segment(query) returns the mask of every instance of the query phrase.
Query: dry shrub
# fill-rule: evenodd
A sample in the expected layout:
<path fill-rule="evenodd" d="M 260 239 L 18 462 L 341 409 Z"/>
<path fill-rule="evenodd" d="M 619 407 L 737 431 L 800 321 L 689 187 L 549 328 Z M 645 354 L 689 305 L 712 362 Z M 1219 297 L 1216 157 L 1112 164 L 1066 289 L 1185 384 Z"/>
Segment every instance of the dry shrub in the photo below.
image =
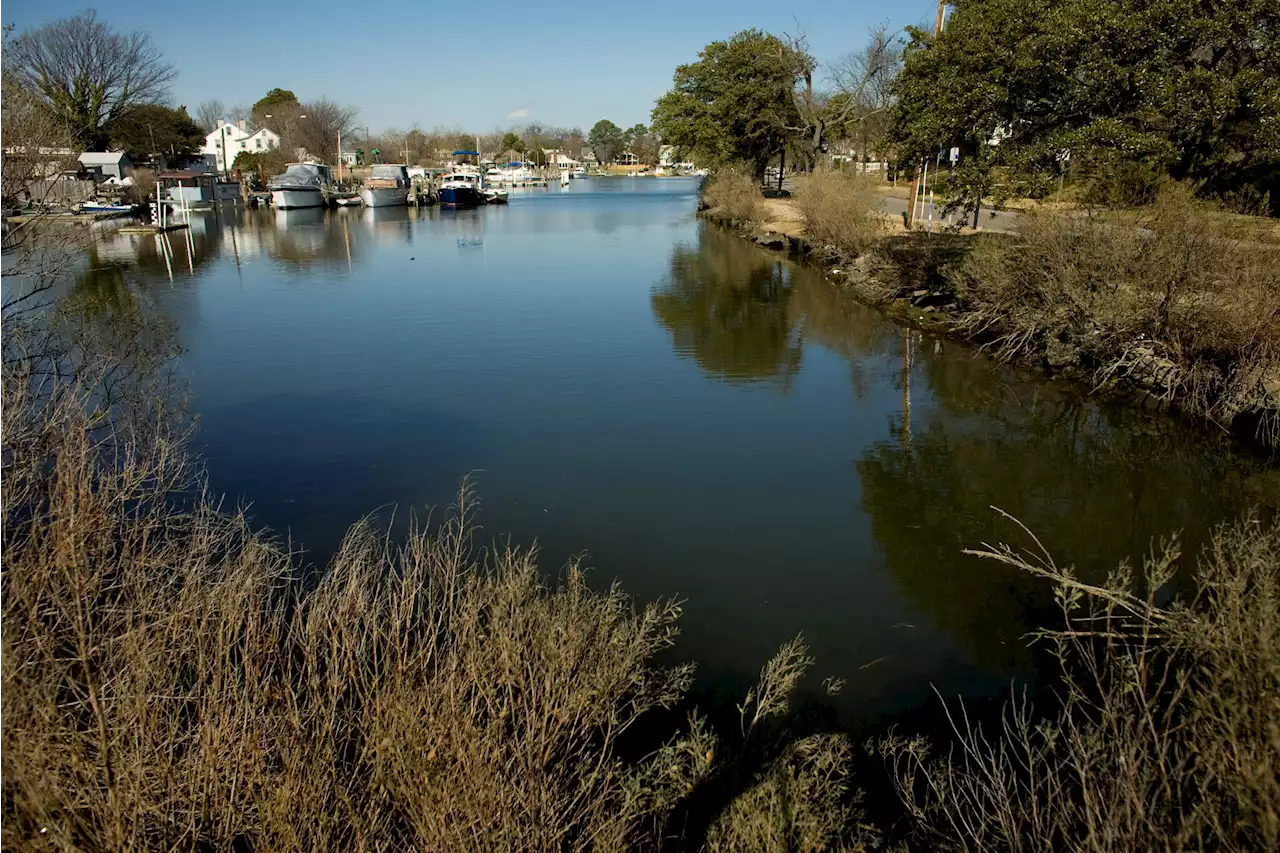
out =
<path fill-rule="evenodd" d="M 702 189 L 702 202 L 707 208 L 718 209 L 734 221 L 746 224 L 761 221 L 764 217 L 763 197 L 759 183 L 746 169 L 730 166 L 719 169 L 705 180 Z"/>
<path fill-rule="evenodd" d="M 3 844 L 7 849 L 430 850 L 619 849 L 661 834 L 664 815 L 706 773 L 715 744 L 699 720 L 641 761 L 623 761 L 616 749 L 619 737 L 650 709 L 672 706 L 687 688 L 690 670 L 656 668 L 651 657 L 674 640 L 677 606 L 662 602 L 635 612 L 618 588 L 592 592 L 572 565 L 555 588 L 545 587 L 528 551 L 479 552 L 471 543 L 471 496 L 465 491 L 437 533 L 416 529 L 399 548 L 358 524 L 321 576 L 304 584 L 293 556 L 199 492 L 199 482 L 169 418 L 104 419 L 103 383 L 123 362 L 77 362 L 71 379 L 54 377 L 50 364 L 73 364 L 52 348 L 34 345 L 7 351 L 3 387 Z"/>
<path fill-rule="evenodd" d="M 887 222 L 882 215 L 883 203 L 877 191 L 877 181 L 870 176 L 840 171 L 820 171 L 799 179 L 795 195 L 796 203 L 805 221 L 805 235 L 814 246 L 826 248 L 836 255 L 852 258 L 864 254 L 885 234 Z"/>
<path fill-rule="evenodd" d="M 1131 376 L 1166 397 L 1226 424 L 1239 412 L 1270 410 L 1261 427 L 1275 437 L 1276 399 L 1280 385 L 1280 250 L 1234 238 L 1225 217 L 1213 215 L 1184 188 L 1173 185 L 1144 213 L 1136 227 L 1095 216 L 1027 213 L 1017 235 L 984 235 L 954 276 L 958 295 L 965 306 L 964 329 L 984 339 L 1003 357 L 1044 356 L 1053 366 L 1078 365 L 1102 380 L 1114 375 Z"/>
<path fill-rule="evenodd" d="M 1021 554 L 1004 545 L 977 553 L 1018 567 L 1054 582 L 1066 621 L 1063 629 L 1044 633 L 1066 670 L 1060 711 L 1039 723 L 1026 701 L 1009 704 L 1001 733 L 986 734 L 961 714 L 952 718 L 960 742 L 947 757 L 931 761 L 923 741 L 891 737 L 880 744 L 894 765 L 897 789 L 923 836 L 949 849 L 980 851 L 1066 851 L 1201 850 L 1247 851 L 1280 849 L 1280 526 L 1251 519 L 1220 529 L 1200 559 L 1195 601 L 1160 606 L 1179 552 L 1174 541 L 1147 559 L 1141 579 L 1123 565 L 1101 587 L 1080 582 L 1070 568 L 1058 567 L 1036 541 L 1037 551 Z"/>
<path fill-rule="evenodd" d="M 800 637 L 786 643 L 762 668 L 758 681 L 738 708 L 741 740 L 731 746 L 737 749 L 737 760 L 728 763 L 731 788 L 739 791 L 708 827 L 705 848 L 712 853 L 747 850 L 780 853 L 795 850 L 853 849 L 854 820 L 859 816 L 850 779 L 851 744 L 843 734 L 821 733 L 798 736 L 788 728 L 792 699 L 801 681 L 814 662 Z"/>

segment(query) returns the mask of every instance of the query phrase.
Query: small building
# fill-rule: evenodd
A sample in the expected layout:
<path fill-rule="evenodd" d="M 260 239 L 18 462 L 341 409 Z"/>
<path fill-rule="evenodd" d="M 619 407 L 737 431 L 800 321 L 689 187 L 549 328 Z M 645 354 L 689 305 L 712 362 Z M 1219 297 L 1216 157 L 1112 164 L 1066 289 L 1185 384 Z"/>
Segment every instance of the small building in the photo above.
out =
<path fill-rule="evenodd" d="M 634 166 L 639 165 L 640 161 L 637 155 L 630 151 L 623 151 L 616 159 L 616 164 L 623 166 Z"/>
<path fill-rule="evenodd" d="M 114 152 L 84 152 L 78 158 L 81 168 L 92 176 L 97 181 L 113 178 L 120 180 L 126 177 L 133 167 L 131 160 L 122 150 Z"/>
<path fill-rule="evenodd" d="M 340 152 L 340 161 L 341 165 L 351 168 L 360 165 L 361 155 L 353 150 Z"/>
<path fill-rule="evenodd" d="M 580 155 L 580 159 L 583 165 L 590 169 L 598 168 L 600 164 L 594 152 L 594 149 L 589 146 L 584 146 L 581 151 Z"/>
<path fill-rule="evenodd" d="M 266 127 L 250 132 L 245 120 L 234 124 L 221 119 L 218 127 L 206 136 L 205 144 L 199 153 L 213 155 L 217 171 L 226 171 L 231 168 L 237 156 L 243 152 L 259 153 L 278 148 L 280 144 L 280 136 Z"/>
<path fill-rule="evenodd" d="M 574 169 L 582 165 L 580 161 L 573 158 L 564 152 L 557 149 L 543 149 L 546 164 L 553 169 Z"/>

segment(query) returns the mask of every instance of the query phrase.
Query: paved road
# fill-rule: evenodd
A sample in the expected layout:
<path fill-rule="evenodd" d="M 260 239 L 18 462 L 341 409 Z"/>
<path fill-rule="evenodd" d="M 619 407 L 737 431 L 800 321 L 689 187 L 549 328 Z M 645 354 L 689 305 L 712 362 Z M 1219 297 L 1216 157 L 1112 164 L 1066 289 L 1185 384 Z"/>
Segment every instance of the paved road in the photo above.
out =
<path fill-rule="evenodd" d="M 990 210 L 985 209 L 980 212 L 980 227 L 986 230 L 1007 232 L 1013 230 L 1017 224 L 1018 216 L 1016 212 Z M 945 218 L 942 213 L 943 205 L 938 202 L 934 215 L 935 228 L 947 224 L 958 224 L 963 217 L 965 225 L 972 225 L 972 212 L 966 216 L 958 210 Z M 904 216 L 908 208 L 908 200 L 897 197 L 883 197 L 885 212 L 899 218 Z M 927 202 L 920 214 L 920 222 L 926 223 L 930 212 Z"/>

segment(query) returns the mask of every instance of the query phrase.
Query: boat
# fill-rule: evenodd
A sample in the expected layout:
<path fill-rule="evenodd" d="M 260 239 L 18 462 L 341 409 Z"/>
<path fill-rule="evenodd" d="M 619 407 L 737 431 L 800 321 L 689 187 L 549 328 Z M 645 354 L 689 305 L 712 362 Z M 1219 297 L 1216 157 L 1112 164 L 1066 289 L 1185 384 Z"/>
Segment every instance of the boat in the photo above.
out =
<path fill-rule="evenodd" d="M 441 205 L 459 208 L 474 207 L 486 200 L 481 193 L 482 176 L 477 166 L 464 162 L 459 162 L 453 165 L 452 170 L 442 176 L 438 191 L 438 200 Z M 476 151 L 453 151 L 454 156 L 479 156 Z"/>
<path fill-rule="evenodd" d="M 491 166 L 485 171 L 484 178 L 485 185 L 496 185 L 508 182 L 508 176 L 502 169 L 495 166 Z"/>
<path fill-rule="evenodd" d="M 578 166 L 571 170 L 570 177 L 574 179 L 583 179 L 588 178 L 588 173 L 586 168 L 582 166 Z"/>
<path fill-rule="evenodd" d="M 267 187 L 271 193 L 273 203 L 278 210 L 323 207 L 328 205 L 328 194 L 332 186 L 332 173 L 329 166 L 312 162 L 288 163 L 285 173 L 273 178 Z"/>
<path fill-rule="evenodd" d="M 371 175 L 359 192 L 359 197 L 367 207 L 381 207 L 407 205 L 410 182 L 406 166 L 402 164 L 377 164 L 372 167 Z"/>
<path fill-rule="evenodd" d="M 486 186 L 481 189 L 481 193 L 487 204 L 507 204 L 509 195 L 508 190 L 501 188 Z"/>
<path fill-rule="evenodd" d="M 357 207 L 363 204 L 362 197 L 357 193 L 351 192 L 349 193 L 342 193 L 333 197 L 334 203 L 340 207 Z"/>
<path fill-rule="evenodd" d="M 120 204 L 90 201 L 81 203 L 77 207 L 78 212 L 83 213 L 125 213 L 135 211 L 135 205 L 129 204 Z"/>

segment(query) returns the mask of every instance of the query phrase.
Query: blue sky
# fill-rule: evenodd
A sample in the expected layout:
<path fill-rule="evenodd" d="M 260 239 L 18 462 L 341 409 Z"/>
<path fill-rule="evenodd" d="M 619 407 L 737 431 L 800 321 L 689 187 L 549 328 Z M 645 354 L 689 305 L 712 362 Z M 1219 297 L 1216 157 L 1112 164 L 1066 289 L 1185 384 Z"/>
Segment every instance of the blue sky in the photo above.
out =
<path fill-rule="evenodd" d="M 8 0 L 0 17 L 20 31 L 91 8 L 119 30 L 145 29 L 179 72 L 170 100 L 191 108 L 212 97 L 231 104 L 251 104 L 273 87 L 291 89 L 303 100 L 322 96 L 359 107 L 359 121 L 378 132 L 389 127 L 458 127 L 479 132 L 529 121 L 587 129 L 602 117 L 624 126 L 648 122 L 653 101 L 668 88 L 675 65 L 693 60 L 702 46 L 748 27 L 793 32 L 797 21 L 808 30 L 812 53 L 826 61 L 860 47 L 870 27 L 883 20 L 895 26 L 931 21 L 932 0 L 830 2 L 745 0 L 650 5 L 595 2 L 446 4 L 411 0 L 284 2 L 277 0 L 232 0 L 188 6 L 131 0 L 115 0 L 95 6 L 73 0 Z"/>

